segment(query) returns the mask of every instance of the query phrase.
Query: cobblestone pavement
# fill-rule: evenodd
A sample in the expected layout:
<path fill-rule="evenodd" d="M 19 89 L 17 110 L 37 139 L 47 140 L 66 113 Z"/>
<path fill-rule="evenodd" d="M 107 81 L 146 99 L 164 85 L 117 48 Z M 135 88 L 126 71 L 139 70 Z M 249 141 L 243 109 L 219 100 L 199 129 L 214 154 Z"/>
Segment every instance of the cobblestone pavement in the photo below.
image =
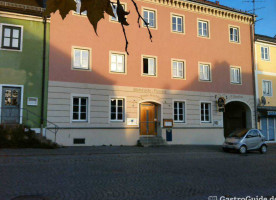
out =
<path fill-rule="evenodd" d="M 184 200 L 207 200 L 209 196 L 227 196 L 232 197 L 236 196 L 243 197 L 248 195 L 255 196 L 276 196 L 276 146 L 270 146 L 267 154 L 262 155 L 258 152 L 249 153 L 245 156 L 234 153 L 224 153 L 219 146 L 169 146 L 167 147 L 151 147 L 147 148 L 129 147 L 76 147 L 53 150 L 38 150 L 34 149 L 16 150 L 0 150 L 0 200 L 22 199 L 33 200 L 43 199 L 48 200 Z M 25 195 L 33 195 L 28 198 L 17 198 Z"/>

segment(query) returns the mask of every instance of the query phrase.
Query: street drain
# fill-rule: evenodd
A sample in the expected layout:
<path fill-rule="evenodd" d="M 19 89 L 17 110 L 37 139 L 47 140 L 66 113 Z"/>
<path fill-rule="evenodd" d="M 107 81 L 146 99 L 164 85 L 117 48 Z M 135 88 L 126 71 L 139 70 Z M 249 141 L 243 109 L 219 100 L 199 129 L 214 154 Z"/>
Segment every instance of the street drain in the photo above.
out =
<path fill-rule="evenodd" d="M 48 200 L 44 197 L 35 195 L 26 195 L 24 196 L 19 196 L 12 199 L 10 200 Z"/>

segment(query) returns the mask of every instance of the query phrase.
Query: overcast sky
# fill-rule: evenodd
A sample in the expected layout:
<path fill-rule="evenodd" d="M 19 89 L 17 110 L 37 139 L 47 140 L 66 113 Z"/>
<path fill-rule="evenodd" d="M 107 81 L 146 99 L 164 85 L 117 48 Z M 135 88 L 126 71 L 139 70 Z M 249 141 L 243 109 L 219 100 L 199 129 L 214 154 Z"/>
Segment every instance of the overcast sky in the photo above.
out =
<path fill-rule="evenodd" d="M 274 37 L 276 34 L 276 0 L 256 0 L 256 13 L 258 16 L 257 20 L 264 18 L 261 20 L 256 22 L 256 33 L 259 34 L 266 35 Z M 253 0 L 219 0 L 220 4 L 244 11 L 248 11 L 253 9 L 253 4 L 248 2 Z M 214 1 L 216 0 L 212 0 L 210 1 Z M 259 8 L 263 9 L 257 9 Z M 261 7 L 266 7 L 264 8 Z"/>

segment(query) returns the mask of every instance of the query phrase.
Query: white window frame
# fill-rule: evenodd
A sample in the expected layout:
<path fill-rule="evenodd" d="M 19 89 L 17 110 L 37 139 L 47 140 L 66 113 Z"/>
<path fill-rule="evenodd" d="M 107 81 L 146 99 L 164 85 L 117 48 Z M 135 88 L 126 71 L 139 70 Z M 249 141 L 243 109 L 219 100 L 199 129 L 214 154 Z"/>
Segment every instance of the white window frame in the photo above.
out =
<path fill-rule="evenodd" d="M 127 72 L 127 57 L 126 53 L 111 51 L 110 50 L 109 67 L 110 65 L 109 70 L 110 73 L 122 74 L 126 74 Z M 124 68 L 123 72 L 118 71 L 118 65 L 117 58 L 118 54 L 119 56 L 123 56 L 123 70 Z M 112 68 L 112 56 L 115 55 L 116 55 L 116 71 L 113 71 Z"/>
<path fill-rule="evenodd" d="M 116 97 L 109 97 L 109 121 L 112 122 L 125 122 L 126 116 L 126 98 L 124 97 L 118 97 L 114 96 Z M 111 102 L 114 98 L 116 100 L 116 119 L 111 119 Z M 118 119 L 118 106 L 117 108 L 118 102 L 117 102 L 118 100 L 122 100 L 123 101 L 123 105 L 122 120 Z"/>
<path fill-rule="evenodd" d="M 173 33 L 182 33 L 183 35 L 184 31 L 184 17 L 183 15 L 179 15 L 177 14 L 171 13 L 171 29 Z M 181 18 L 181 29 L 183 30 L 179 31 L 178 29 L 178 24 L 179 26 L 178 21 L 179 18 Z M 174 30 L 173 26 L 174 22 L 173 24 L 173 18 L 176 18 L 176 30 Z"/>
<path fill-rule="evenodd" d="M 90 123 L 90 95 L 86 94 L 71 94 L 70 113 L 70 122 L 73 123 L 77 122 Z M 73 117 L 73 102 L 74 98 L 87 98 L 87 120 L 74 120 Z"/>
<path fill-rule="evenodd" d="M 186 64 L 185 60 L 173 59 L 172 60 L 172 78 L 176 79 L 180 79 L 185 80 L 186 78 Z M 179 66 L 178 64 L 180 63 L 184 64 L 181 66 L 183 67 L 182 70 L 182 76 L 179 76 Z M 176 70 L 177 74 L 175 77 L 174 72 L 174 63 L 177 63 L 177 69 Z"/>
<path fill-rule="evenodd" d="M 212 102 L 205 101 L 201 101 L 200 104 L 200 123 L 212 123 Z M 206 119 L 205 112 L 204 113 L 204 118 L 203 122 L 201 118 L 202 117 L 201 110 L 201 106 L 202 104 L 206 104 L 205 105 L 208 104 L 210 105 L 209 116 L 209 121 L 204 120 Z M 204 105 L 204 109 L 205 110 L 206 110 L 205 107 Z"/>
<path fill-rule="evenodd" d="M 117 7 L 117 3 L 116 3 L 112 1 L 110 2 L 112 2 L 111 5 L 113 12 L 115 16 L 115 18 L 111 16 L 109 17 L 111 18 L 109 18 L 111 22 L 118 22 Z M 126 9 L 126 3 L 122 2 L 121 3 L 121 4 L 123 7 L 126 12 L 127 7 Z M 113 6 L 114 5 L 116 6 L 115 10 Z"/>
<path fill-rule="evenodd" d="M 91 60 L 92 50 L 90 48 L 80 47 L 73 46 L 72 49 L 72 69 L 75 70 L 91 70 L 92 58 Z M 86 67 L 82 67 L 82 52 L 84 51 L 88 51 L 88 66 Z M 81 51 L 80 60 L 80 66 L 76 66 L 74 65 L 75 63 L 75 50 L 79 50 Z"/>
<path fill-rule="evenodd" d="M 240 43 L 240 28 L 235 26 L 229 26 L 229 38 L 230 42 L 236 43 Z M 237 35 L 235 38 L 234 30 L 237 30 Z M 233 29 L 233 33 L 231 36 L 231 29 Z M 232 39 L 231 37 L 232 35 Z M 236 39 L 237 37 L 237 41 Z"/>
<path fill-rule="evenodd" d="M 262 92 L 263 96 L 272 97 L 273 96 L 273 92 L 272 81 L 270 80 L 262 80 Z M 268 94 L 266 93 L 265 95 L 264 90 L 265 89 L 264 86 L 265 88 L 265 83 L 269 83 L 269 87 L 270 93 Z"/>
<path fill-rule="evenodd" d="M 261 59 L 266 61 L 270 61 L 270 50 L 268 46 L 261 46 Z M 265 54 L 265 50 L 267 49 L 267 54 Z M 264 54 L 263 52 L 264 50 Z"/>
<path fill-rule="evenodd" d="M 199 19 L 197 21 L 197 31 L 198 31 L 197 35 L 200 37 L 206 38 L 210 38 L 210 24 L 209 20 Z M 208 35 L 204 35 L 204 27 L 203 29 L 204 25 L 202 24 L 207 24 L 207 28 L 206 33 Z M 201 22 L 201 33 L 200 30 L 199 25 Z"/>
<path fill-rule="evenodd" d="M 0 98 L 1 96 L 0 101 L 0 123 L 2 119 L 1 120 L 2 109 L 1 111 L 2 103 L 2 97 L 3 87 L 14 87 L 21 88 L 21 95 L 20 110 L 20 124 L 24 123 L 23 122 L 23 110 L 24 94 L 24 85 L 20 85 L 4 84 L 0 84 Z"/>
<path fill-rule="evenodd" d="M 230 66 L 230 83 L 233 84 L 242 84 L 242 74 L 241 69 L 240 67 Z M 232 71 L 234 71 L 234 75 L 237 75 L 236 72 L 237 71 L 238 71 L 238 78 L 235 79 L 235 77 L 233 77 L 233 75 Z"/>
<path fill-rule="evenodd" d="M 76 4 L 76 10 L 72 12 L 76 15 L 83 16 L 87 16 L 87 11 L 82 11 L 84 12 L 80 13 L 81 7 L 81 0 L 75 0 Z"/>
<path fill-rule="evenodd" d="M 142 55 L 142 76 L 155 77 L 157 77 L 157 57 L 153 56 Z M 144 61 L 145 57 L 147 59 L 153 59 L 154 61 L 154 74 L 150 74 L 149 71 L 150 71 L 149 68 L 149 61 L 148 64 L 148 73 L 144 73 Z"/>
<path fill-rule="evenodd" d="M 207 63 L 199 63 L 199 80 L 205 82 L 211 82 L 212 80 L 211 76 L 212 78 L 211 68 L 211 64 Z M 208 75 L 206 76 L 208 76 L 206 79 L 205 72 L 207 71 L 206 69 L 206 65 L 208 68 Z M 201 70 L 202 72 L 203 73 L 203 77 L 201 77 Z M 203 66 L 203 70 L 202 71 L 201 69 L 202 65 Z"/>
<path fill-rule="evenodd" d="M 186 123 L 186 109 L 187 111 L 186 106 L 187 108 L 186 103 L 186 101 L 185 100 L 181 100 L 175 99 L 175 101 L 174 99 L 172 103 L 173 103 L 172 107 L 173 109 L 172 115 L 173 113 L 173 118 L 172 118 L 174 122 L 174 123 L 181 124 L 179 123 L 184 124 Z M 180 119 L 179 121 L 179 109 L 177 109 L 177 114 L 178 120 L 175 120 L 174 117 L 175 113 L 174 115 L 174 104 L 177 103 L 183 103 L 184 105 L 183 114 L 183 118 L 182 122 Z"/>
<path fill-rule="evenodd" d="M 141 9 L 143 10 L 143 18 L 144 18 L 146 22 L 148 22 L 148 26 L 148 27 L 153 29 L 157 29 L 157 10 L 149 8 L 145 8 Z M 154 18 L 154 26 L 151 26 L 149 22 L 150 18 L 149 20 L 149 16 L 150 14 L 148 13 L 153 13 L 154 15 L 153 14 Z M 143 25 L 143 27 L 146 27 L 145 23 L 143 22 L 145 21 L 142 21 Z M 145 14 L 145 10 L 147 13 L 147 18 L 146 18 L 144 14 Z M 146 19 L 148 19 L 148 21 L 147 21 Z"/>
<path fill-rule="evenodd" d="M 0 50 L 11 51 L 22 52 L 23 48 L 23 41 L 24 27 L 21 25 L 10 24 L 4 23 L 0 23 Z M 20 48 L 18 49 L 12 49 L 6 48 L 2 48 L 3 32 L 3 26 L 9 26 L 19 28 L 21 29 L 20 44 Z"/>

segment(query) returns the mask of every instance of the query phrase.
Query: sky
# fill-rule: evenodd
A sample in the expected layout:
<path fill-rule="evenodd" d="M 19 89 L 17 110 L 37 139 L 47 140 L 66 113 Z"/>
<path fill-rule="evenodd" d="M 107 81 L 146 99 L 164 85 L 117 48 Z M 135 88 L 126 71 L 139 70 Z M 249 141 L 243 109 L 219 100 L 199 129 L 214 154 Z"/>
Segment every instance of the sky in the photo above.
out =
<path fill-rule="evenodd" d="M 276 0 L 256 0 L 256 10 L 257 20 L 261 20 L 256 22 L 256 33 L 273 37 L 276 35 Z M 240 10 L 245 11 L 252 11 L 253 9 L 253 4 L 249 2 L 253 0 L 219 0 L 220 4 Z M 209 0 L 214 2 L 216 0 Z M 258 8 L 262 8 L 263 9 L 258 9 Z"/>

